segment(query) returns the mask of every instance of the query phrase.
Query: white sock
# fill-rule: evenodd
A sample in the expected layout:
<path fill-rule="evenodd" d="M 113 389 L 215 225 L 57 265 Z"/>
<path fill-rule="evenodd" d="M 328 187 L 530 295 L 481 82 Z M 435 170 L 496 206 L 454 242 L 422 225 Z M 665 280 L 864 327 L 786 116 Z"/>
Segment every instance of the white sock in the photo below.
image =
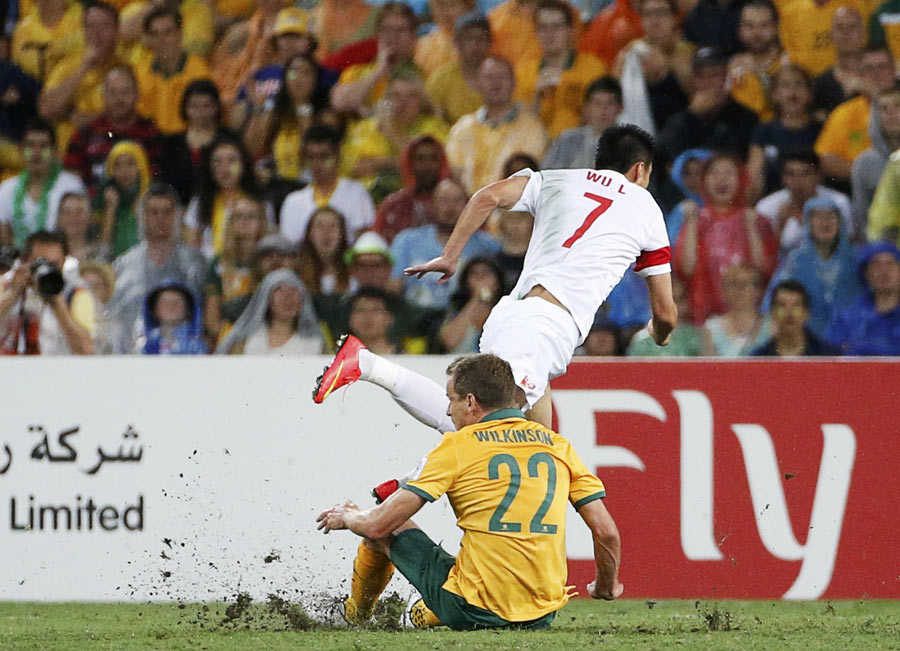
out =
<path fill-rule="evenodd" d="M 360 371 L 362 379 L 382 387 L 388 391 L 393 393 L 396 382 L 400 371 L 402 367 L 364 348 L 359 350 L 358 357 Z"/>
<path fill-rule="evenodd" d="M 386 389 L 403 409 L 422 423 L 442 433 L 456 429 L 447 413 L 448 403 L 445 389 L 431 379 L 409 370 L 366 349 L 361 349 L 358 354 L 359 366 L 362 379 Z"/>

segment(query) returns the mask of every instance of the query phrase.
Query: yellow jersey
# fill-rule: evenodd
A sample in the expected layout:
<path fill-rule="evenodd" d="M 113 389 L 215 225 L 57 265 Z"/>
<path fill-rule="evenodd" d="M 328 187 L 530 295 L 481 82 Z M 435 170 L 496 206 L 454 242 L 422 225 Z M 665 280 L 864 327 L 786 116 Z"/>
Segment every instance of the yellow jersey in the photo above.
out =
<path fill-rule="evenodd" d="M 36 8 L 22 18 L 16 26 L 12 38 L 12 59 L 24 72 L 40 82 L 44 81 L 51 70 L 64 59 L 78 55 L 84 47 L 84 41 L 82 23 L 82 4 L 73 1 L 67 8 L 59 22 L 54 27 L 49 28 L 41 22 L 40 16 Z"/>
<path fill-rule="evenodd" d="M 155 67 L 152 59 L 145 59 L 135 70 L 139 88 L 139 100 L 138 109 L 141 114 L 154 120 L 158 128 L 165 134 L 173 134 L 184 130 L 186 126 L 181 116 L 181 104 L 184 91 L 191 82 L 198 79 L 207 79 L 210 75 L 206 62 L 200 57 L 186 54 L 181 70 L 172 76 L 166 76 Z"/>
<path fill-rule="evenodd" d="M 555 88 L 545 89 L 538 98 L 539 116 L 547 129 L 551 138 L 557 137 L 565 130 L 579 126 L 581 122 L 581 109 L 584 93 L 590 83 L 606 74 L 606 66 L 600 59 L 591 54 L 582 52 L 576 53 L 572 52 L 569 64 L 561 73 L 559 83 Z M 516 67 L 516 98 L 530 104 L 534 100 L 537 82 L 542 66 L 541 59 L 525 60 Z"/>
<path fill-rule="evenodd" d="M 103 86 L 105 78 L 109 71 L 116 67 L 122 66 L 129 67 L 126 60 L 117 55 L 101 66 L 88 69 L 82 78 L 73 97 L 70 118 L 75 114 L 80 120 L 76 125 L 69 119 L 63 119 L 56 122 L 58 150 L 63 154 L 77 126 L 100 115 L 104 109 Z M 83 60 L 78 56 L 63 60 L 51 70 L 44 85 L 44 90 L 55 88 L 68 78 L 77 73 Z"/>
<path fill-rule="evenodd" d="M 835 12 L 844 5 L 858 9 L 865 25 L 868 18 L 870 10 L 866 0 L 827 0 L 820 2 L 813 0 L 787 0 L 779 10 L 779 32 L 782 45 L 792 62 L 805 70 L 815 78 L 835 64 L 836 53 L 830 37 L 832 19 Z"/>
<path fill-rule="evenodd" d="M 453 62 L 440 67 L 428 77 L 425 86 L 426 91 L 439 115 L 451 125 L 455 124 L 462 116 L 476 111 L 483 103 L 483 98 L 478 90 L 469 85 L 464 76 L 458 62 Z"/>
<path fill-rule="evenodd" d="M 440 444 L 426 457 L 417 476 L 403 487 L 430 502 L 446 493 L 463 533 L 461 550 L 442 588 L 462 597 L 468 604 L 488 610 L 510 622 L 531 621 L 561 608 L 568 601 L 565 532 L 567 503 L 577 508 L 606 495 L 603 483 L 587 469 L 566 438 L 526 418 L 520 410 L 508 409 L 492 413 L 479 423 L 445 434 Z"/>
<path fill-rule="evenodd" d="M 868 129 L 869 124 L 870 108 L 868 99 L 864 96 L 860 95 L 837 106 L 828 117 L 816 142 L 814 149 L 818 155 L 833 154 L 851 162 L 871 145 Z"/>

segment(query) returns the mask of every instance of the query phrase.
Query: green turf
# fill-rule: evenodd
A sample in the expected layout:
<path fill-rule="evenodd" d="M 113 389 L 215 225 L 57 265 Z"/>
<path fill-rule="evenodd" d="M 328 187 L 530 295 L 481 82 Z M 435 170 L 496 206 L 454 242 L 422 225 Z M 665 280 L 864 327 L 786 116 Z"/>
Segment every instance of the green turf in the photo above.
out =
<path fill-rule="evenodd" d="M 299 610 L 289 611 L 284 603 L 274 607 L 252 606 L 248 617 L 231 610 L 232 624 L 222 626 L 226 605 L 130 604 L 80 604 L 0 603 L 0 649 L 59 649 L 67 651 L 109 649 L 291 649 L 382 649 L 392 651 L 412 649 L 495 649 L 574 650 L 584 648 L 661 649 L 672 647 L 680 649 L 900 649 L 900 601 L 814 602 L 658 601 L 625 600 L 613 603 L 577 600 L 562 610 L 552 630 L 537 632 L 492 632 L 457 633 L 444 629 L 430 631 L 315 628 L 301 631 L 309 622 Z"/>

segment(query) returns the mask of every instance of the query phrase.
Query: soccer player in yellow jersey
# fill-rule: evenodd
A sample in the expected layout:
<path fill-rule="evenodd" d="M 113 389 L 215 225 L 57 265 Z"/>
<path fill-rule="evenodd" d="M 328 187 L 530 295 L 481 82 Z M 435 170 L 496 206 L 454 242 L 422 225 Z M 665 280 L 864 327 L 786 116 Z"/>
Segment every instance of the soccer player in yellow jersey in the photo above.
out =
<path fill-rule="evenodd" d="M 571 503 L 593 533 L 597 578 L 588 587 L 591 597 L 610 600 L 619 597 L 624 589 L 618 578 L 620 539 L 615 523 L 603 504 L 604 484 L 588 470 L 564 437 L 526 418 L 520 409 L 525 402 L 524 393 L 516 384 L 508 363 L 489 353 L 460 357 L 449 366 L 447 383 L 448 413 L 458 431 L 446 433 L 441 442 L 423 461 L 414 478 L 380 505 L 364 511 L 349 501 L 323 512 L 316 520 L 321 531 L 348 529 L 363 537 L 355 563 L 350 598 L 346 601 L 348 622 L 364 622 L 372 615 L 377 598 L 389 581 L 394 565 L 421 592 L 427 618 L 457 630 L 485 628 L 546 628 L 568 600 L 565 541 L 566 503 Z M 427 503 L 447 494 L 463 534 L 460 555 L 452 557 L 409 520 Z"/>

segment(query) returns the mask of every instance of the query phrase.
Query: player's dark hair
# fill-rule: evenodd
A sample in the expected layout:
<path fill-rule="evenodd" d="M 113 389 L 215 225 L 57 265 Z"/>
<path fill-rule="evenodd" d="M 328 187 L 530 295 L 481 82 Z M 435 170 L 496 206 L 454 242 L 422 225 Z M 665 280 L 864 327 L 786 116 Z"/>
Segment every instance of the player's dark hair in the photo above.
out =
<path fill-rule="evenodd" d="M 51 244 L 59 245 L 62 249 L 64 256 L 68 254 L 68 247 L 66 238 L 62 233 L 43 230 L 39 230 L 31 234 L 26 238 L 21 255 L 22 259 L 27 259 L 31 256 L 34 246 L 38 244 L 44 245 Z"/>
<path fill-rule="evenodd" d="M 466 355 L 453 361 L 447 368 L 447 375 L 452 378 L 456 394 L 463 397 L 471 393 L 485 411 L 491 411 L 524 405 L 524 394 L 517 385 L 508 362 L 492 354 L 483 353 Z"/>
<path fill-rule="evenodd" d="M 801 295 L 801 297 L 804 308 L 808 310 L 810 309 L 810 297 L 808 291 L 802 283 L 793 279 L 789 279 L 779 283 L 773 288 L 772 295 L 772 303 L 774 303 L 775 298 L 780 291 L 791 292 Z"/>
<path fill-rule="evenodd" d="M 607 75 L 602 77 L 597 78 L 588 85 L 583 96 L 583 102 L 588 102 L 592 95 L 596 93 L 605 93 L 612 94 L 616 99 L 619 104 L 622 104 L 622 91 L 621 86 L 618 80 L 611 76 Z"/>
<path fill-rule="evenodd" d="M 652 164 L 654 154 L 654 141 L 651 135 L 636 125 L 625 124 L 611 126 L 605 129 L 598 142 L 594 165 L 595 169 L 609 169 L 624 174 L 637 163 L 642 162 L 646 165 Z"/>

